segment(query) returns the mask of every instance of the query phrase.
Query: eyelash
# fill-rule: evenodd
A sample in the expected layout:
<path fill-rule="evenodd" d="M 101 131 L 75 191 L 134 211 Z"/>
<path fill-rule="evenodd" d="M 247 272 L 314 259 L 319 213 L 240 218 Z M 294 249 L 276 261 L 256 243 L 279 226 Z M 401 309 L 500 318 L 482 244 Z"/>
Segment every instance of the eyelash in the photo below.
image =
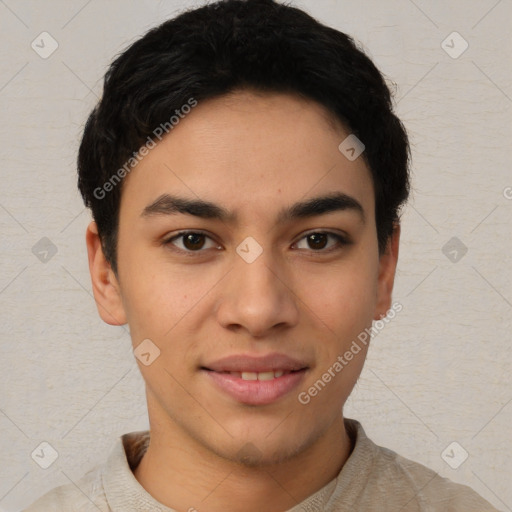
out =
<path fill-rule="evenodd" d="M 306 238 L 312 235 L 317 234 L 326 235 L 335 239 L 337 243 L 334 246 L 327 249 L 317 249 L 319 250 L 309 249 L 309 251 L 315 254 L 327 254 L 340 249 L 344 246 L 348 246 L 352 243 L 347 237 L 340 234 L 328 231 L 311 231 L 302 236 L 294 245 Z M 196 251 L 176 247 L 172 242 L 191 234 L 199 235 L 203 235 L 207 238 L 213 241 L 213 240 L 207 233 L 200 231 L 181 231 L 171 237 L 163 241 L 163 245 L 168 246 L 171 250 L 179 252 L 188 256 L 195 256 L 200 253 L 204 252 L 209 249 L 200 249 Z M 298 249 L 301 250 L 308 250 L 306 249 Z"/>

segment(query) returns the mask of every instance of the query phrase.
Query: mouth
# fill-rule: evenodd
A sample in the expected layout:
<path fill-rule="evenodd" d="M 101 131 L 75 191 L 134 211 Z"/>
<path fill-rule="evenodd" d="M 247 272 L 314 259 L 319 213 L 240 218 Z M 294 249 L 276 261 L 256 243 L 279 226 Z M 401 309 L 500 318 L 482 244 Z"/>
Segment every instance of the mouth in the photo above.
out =
<path fill-rule="evenodd" d="M 245 372 L 233 371 L 218 372 L 216 373 L 226 374 L 245 381 L 268 381 L 282 377 L 291 373 L 294 373 L 302 371 L 302 369 L 298 370 L 284 370 L 256 372 L 252 371 L 243 371 Z M 215 371 L 203 367 L 202 370 L 209 371 Z"/>
<path fill-rule="evenodd" d="M 226 358 L 201 367 L 200 370 L 217 391 L 236 402 L 248 405 L 266 405 L 276 402 L 287 395 L 300 385 L 310 367 L 300 361 L 281 354 L 273 354 L 263 357 L 259 357 L 239 355 Z"/>

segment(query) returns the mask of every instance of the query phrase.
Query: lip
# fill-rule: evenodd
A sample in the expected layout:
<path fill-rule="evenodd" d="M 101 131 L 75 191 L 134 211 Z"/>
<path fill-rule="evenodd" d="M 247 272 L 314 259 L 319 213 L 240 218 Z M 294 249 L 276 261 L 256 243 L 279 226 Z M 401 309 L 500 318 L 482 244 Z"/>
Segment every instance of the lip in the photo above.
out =
<path fill-rule="evenodd" d="M 267 405 L 275 402 L 283 397 L 299 386 L 308 370 L 308 365 L 302 361 L 284 354 L 274 353 L 263 356 L 233 355 L 217 360 L 201 367 L 201 370 L 216 388 L 237 402 L 249 405 Z M 242 372 L 260 373 L 271 371 L 285 371 L 284 375 L 268 380 L 245 380 L 240 377 Z M 239 373 L 234 375 L 228 372 Z"/>
<path fill-rule="evenodd" d="M 217 372 L 256 372 L 277 371 L 281 370 L 286 371 L 297 371 L 307 368 L 308 364 L 300 360 L 281 353 L 273 353 L 263 356 L 259 356 L 239 354 L 231 355 L 203 365 L 203 368 Z"/>
<path fill-rule="evenodd" d="M 289 393 L 294 389 L 299 386 L 305 375 L 307 369 L 298 370 L 269 380 L 244 380 L 240 377 L 227 373 L 216 372 L 211 370 L 202 369 L 201 371 L 212 381 L 216 387 L 236 401 L 248 405 L 267 405 L 275 402 Z"/>

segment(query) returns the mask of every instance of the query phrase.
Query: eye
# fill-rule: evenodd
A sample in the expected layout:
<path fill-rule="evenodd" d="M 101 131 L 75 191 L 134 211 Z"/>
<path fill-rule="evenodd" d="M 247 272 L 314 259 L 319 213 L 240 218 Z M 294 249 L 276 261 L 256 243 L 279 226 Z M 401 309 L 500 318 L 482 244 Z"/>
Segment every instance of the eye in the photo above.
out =
<path fill-rule="evenodd" d="M 300 249 L 312 250 L 318 252 L 327 252 L 348 244 L 350 243 L 345 237 L 339 234 L 330 232 L 311 232 L 303 237 L 295 246 Z M 305 241 L 306 247 L 299 247 L 303 240 Z M 333 240 L 335 241 L 329 245 L 329 239 Z"/>
<path fill-rule="evenodd" d="M 164 245 L 172 245 L 184 252 L 201 252 L 202 249 L 219 248 L 219 246 L 208 236 L 205 233 L 193 231 L 183 231 L 164 241 Z"/>

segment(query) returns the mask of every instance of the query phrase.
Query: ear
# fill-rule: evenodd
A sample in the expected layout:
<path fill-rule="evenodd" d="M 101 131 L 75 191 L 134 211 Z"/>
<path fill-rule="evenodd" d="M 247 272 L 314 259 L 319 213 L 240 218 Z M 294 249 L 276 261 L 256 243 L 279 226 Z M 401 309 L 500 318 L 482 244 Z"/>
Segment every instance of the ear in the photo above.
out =
<path fill-rule="evenodd" d="M 122 303 L 119 284 L 114 272 L 104 255 L 98 230 L 95 222 L 91 222 L 86 231 L 86 241 L 88 254 L 89 268 L 91 277 L 93 292 L 100 317 L 108 324 L 113 325 L 122 325 L 127 322 L 123 304 Z"/>
<path fill-rule="evenodd" d="M 385 252 L 379 256 L 379 270 L 377 294 L 377 301 L 373 320 L 378 320 L 386 315 L 391 306 L 392 294 L 399 250 L 400 229 L 400 224 L 395 222 L 392 234 L 388 240 Z"/>

